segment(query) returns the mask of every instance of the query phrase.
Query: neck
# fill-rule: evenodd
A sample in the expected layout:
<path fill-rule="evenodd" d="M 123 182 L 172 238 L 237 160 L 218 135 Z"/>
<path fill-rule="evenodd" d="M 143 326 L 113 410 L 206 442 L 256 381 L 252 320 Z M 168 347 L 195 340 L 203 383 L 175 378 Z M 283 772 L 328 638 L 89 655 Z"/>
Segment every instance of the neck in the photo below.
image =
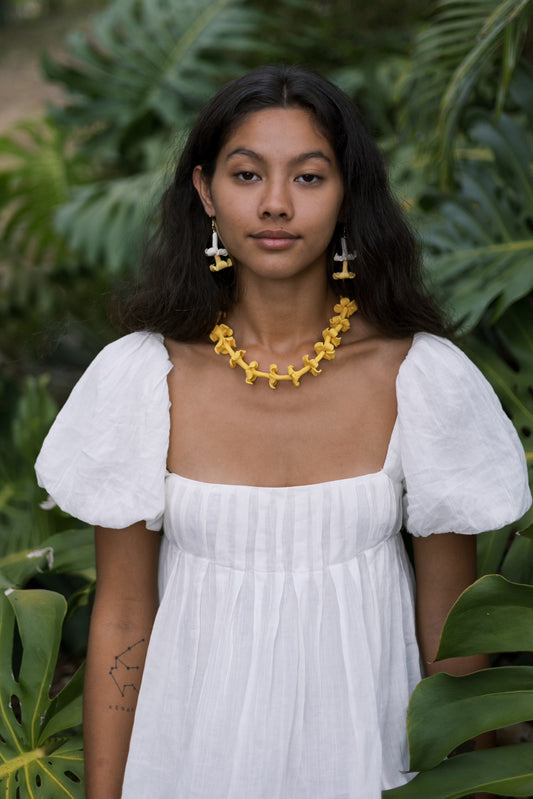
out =
<path fill-rule="evenodd" d="M 288 280 L 250 281 L 241 288 L 239 301 L 228 316 L 228 323 L 233 329 L 239 346 L 254 347 L 274 353 L 283 354 L 298 351 L 310 341 L 314 342 L 333 312 L 333 307 L 338 297 L 330 287 L 324 274 L 324 281 L 292 281 Z"/>

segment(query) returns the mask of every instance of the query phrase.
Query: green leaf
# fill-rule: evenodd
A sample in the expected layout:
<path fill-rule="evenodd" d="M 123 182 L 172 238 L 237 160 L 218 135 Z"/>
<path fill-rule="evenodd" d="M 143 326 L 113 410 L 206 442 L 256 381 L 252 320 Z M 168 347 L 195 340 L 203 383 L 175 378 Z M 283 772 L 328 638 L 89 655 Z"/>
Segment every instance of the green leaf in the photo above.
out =
<path fill-rule="evenodd" d="M 503 0 L 493 10 L 484 23 L 476 38 L 474 44 L 456 69 L 441 102 L 438 127 L 443 158 L 443 179 L 447 177 L 446 168 L 451 164 L 454 138 L 457 129 L 460 115 L 473 88 L 487 65 L 491 63 L 499 51 L 503 52 L 503 74 L 495 104 L 501 108 L 511 76 L 517 62 L 517 56 L 525 37 L 531 4 L 531 0 Z"/>
<path fill-rule="evenodd" d="M 13 587 L 21 587 L 37 574 L 46 571 L 57 573 L 77 574 L 86 578 L 91 581 L 95 579 L 95 564 L 93 534 L 93 528 L 68 530 L 55 534 L 42 542 L 37 549 L 23 549 L 0 557 L 0 573 L 5 581 L 6 586 Z"/>
<path fill-rule="evenodd" d="M 533 465 L 533 409 L 531 403 L 531 393 L 533 389 L 533 334 L 529 304 L 528 300 L 515 304 L 498 322 L 497 327 L 493 332 L 493 337 L 484 339 L 481 333 L 467 338 L 465 351 L 476 364 L 491 383 L 521 437 L 528 463 Z"/>
<path fill-rule="evenodd" d="M 421 145 L 432 153 L 432 161 L 439 166 L 442 182 L 450 182 L 453 153 L 459 123 L 463 110 L 485 76 L 490 76 L 492 67 L 500 60 L 501 78 L 494 93 L 494 81 L 487 84 L 493 92 L 493 103 L 500 111 L 523 45 L 531 10 L 531 0 L 441 0 L 433 3 L 431 21 L 417 34 L 411 68 L 404 83 L 404 93 L 407 103 L 407 121 L 415 135 L 422 129 L 426 132 Z"/>
<path fill-rule="evenodd" d="M 12 437 L 18 456 L 24 458 L 26 462 L 32 466 L 40 450 L 43 438 L 57 413 L 58 407 L 48 390 L 50 380 L 47 374 L 36 377 L 29 376 L 25 379 L 22 392 L 18 401 L 12 425 Z"/>
<path fill-rule="evenodd" d="M 41 786 L 42 794 L 59 799 L 83 799 L 83 768 L 82 745 L 80 738 L 65 731 L 81 723 L 81 677 L 77 676 L 52 703 L 48 697 L 56 663 L 66 605 L 65 598 L 53 592 L 40 590 L 12 590 L 0 597 L 0 735 L 3 742 L 0 751 L 0 783 L 6 787 L 6 797 L 34 796 L 36 784 Z M 18 675 L 13 674 L 15 624 L 22 644 L 22 658 Z M 44 736 L 46 728 L 56 735 L 63 733 L 61 738 Z"/>
<path fill-rule="evenodd" d="M 437 765 L 458 746 L 482 733 L 533 718 L 533 667 L 523 666 L 510 666 L 485 670 L 459 677 L 443 673 L 436 674 L 423 680 L 416 688 L 410 700 L 407 722 L 411 757 L 410 771 L 425 771 Z"/>
<path fill-rule="evenodd" d="M 521 531 L 520 531 L 519 535 L 530 540 L 533 540 L 533 524 L 530 524 L 527 528 Z"/>
<path fill-rule="evenodd" d="M 22 550 L 5 555 L 0 558 L 0 571 L 5 587 L 21 587 L 37 574 L 42 573 L 49 570 L 53 561 L 53 553 L 49 547 L 41 547 L 38 549 L 28 549 Z"/>
<path fill-rule="evenodd" d="M 382 792 L 382 799 L 462 799 L 468 794 L 478 791 L 485 791 L 515 797 L 524 797 L 528 799 L 533 793 L 533 743 L 521 743 L 515 745 L 457 755 L 429 771 L 419 773 L 411 782 L 399 787 Z"/>
<path fill-rule="evenodd" d="M 80 529 L 66 530 L 52 536 L 44 542 L 44 546 L 52 547 L 53 555 L 53 562 L 51 570 L 55 573 L 61 573 L 74 574 L 86 576 L 90 579 L 94 579 L 95 569 L 94 532 L 93 527 L 87 527 Z"/>
<path fill-rule="evenodd" d="M 503 562 L 501 571 L 503 576 L 511 581 L 521 583 L 533 584 L 533 541 L 526 536 L 518 535 L 514 537 L 513 542 Z"/>
<path fill-rule="evenodd" d="M 437 655 L 437 660 L 466 655 L 506 652 L 533 651 L 533 586 L 515 584 L 498 575 L 488 575 L 481 578 L 463 592 L 452 608 L 445 622 Z"/>
<path fill-rule="evenodd" d="M 46 74 L 53 80 L 61 82 L 70 96 L 64 108 L 55 108 L 55 115 L 62 125 L 86 129 L 86 144 L 97 147 L 107 160 L 122 159 L 126 150 L 133 159 L 130 142 L 137 148 L 140 140 L 157 132 L 181 129 L 223 82 L 245 71 L 245 58 L 264 45 L 258 35 L 261 16 L 238 0 L 182 0 L 174 4 L 165 0 L 116 0 L 93 20 L 92 30 L 87 33 L 75 32 L 67 40 L 68 57 L 63 63 L 45 57 L 43 64 Z"/>
<path fill-rule="evenodd" d="M 533 242 L 531 227 L 533 216 L 533 140 L 529 132 L 515 120 L 503 114 L 496 125 L 483 113 L 472 115 L 469 133 L 474 144 L 493 154 L 493 162 L 470 157 L 463 160 L 457 172 L 458 190 L 454 197 L 446 197 L 441 201 L 439 214 L 422 221 L 422 231 L 430 274 L 439 289 L 441 296 L 465 331 L 471 330 L 487 312 L 491 312 L 491 323 L 500 318 L 505 311 L 533 290 L 533 272 L 531 265 Z"/>
<path fill-rule="evenodd" d="M 38 123 L 21 123 L 7 136 L 0 137 L 0 153 L 2 157 L 3 167 L 0 179 L 0 205 L 3 211 L 0 221 L 0 231 L 4 245 L 20 259 L 21 255 L 43 270 L 43 266 L 50 258 L 59 260 L 66 254 L 64 241 L 53 228 L 52 221 L 55 210 L 67 197 L 70 183 L 79 172 L 80 166 L 78 160 L 66 152 L 66 137 L 51 120 L 40 119 Z M 21 286 L 24 279 L 31 279 L 26 270 L 23 275 L 7 272 L 8 281 Z"/>
<path fill-rule="evenodd" d="M 85 262 L 96 267 L 103 262 L 112 274 L 137 263 L 145 234 L 149 212 L 155 205 L 163 186 L 166 170 L 154 169 L 153 171 L 96 183 L 74 189 L 69 200 L 59 209 L 55 221 L 56 229 L 64 236 L 72 250 L 78 252 Z"/>
<path fill-rule="evenodd" d="M 77 727 L 80 723 L 82 715 L 83 689 L 85 673 L 85 663 L 77 671 L 60 693 L 52 701 L 47 715 L 48 719 L 41 732 L 40 743 L 44 742 L 48 739 L 58 735 L 66 730 Z"/>
<path fill-rule="evenodd" d="M 504 528 L 499 530 L 485 532 L 477 536 L 477 563 L 478 577 L 488 574 L 493 574 L 499 572 L 508 543 L 510 535 L 509 525 Z"/>

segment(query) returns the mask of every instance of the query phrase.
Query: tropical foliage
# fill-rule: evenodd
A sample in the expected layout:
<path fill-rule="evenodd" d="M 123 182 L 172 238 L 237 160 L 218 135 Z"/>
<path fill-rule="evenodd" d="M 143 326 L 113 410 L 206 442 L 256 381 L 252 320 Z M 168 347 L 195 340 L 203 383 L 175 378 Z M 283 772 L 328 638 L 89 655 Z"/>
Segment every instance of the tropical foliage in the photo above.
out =
<path fill-rule="evenodd" d="M 73 381 L 103 343 L 115 335 L 106 313 L 106 298 L 134 276 L 149 217 L 186 130 L 202 103 L 226 80 L 262 62 L 309 63 L 327 74 L 357 100 L 389 159 L 394 188 L 422 234 L 429 279 L 459 325 L 460 343 L 491 381 L 520 435 L 529 461 L 533 465 L 533 236 L 533 73 L 523 50 L 533 5 L 527 0 L 437 0 L 427 13 L 426 2 L 405 2 L 405 28 L 398 28 L 396 3 L 386 0 L 355 16 L 348 0 L 271 2 L 264 0 L 113 0 L 85 33 L 71 33 L 63 59 L 44 58 L 45 74 L 65 88 L 66 102 L 43 119 L 24 124 L 0 140 L 3 170 L 0 176 L 0 320 L 3 336 L 0 354 L 5 365 L 0 381 L 2 465 L 0 495 L 0 772 L 1 795 L 25 799 L 34 794 L 82 797 L 80 722 L 81 671 L 57 694 L 57 652 L 83 648 L 86 618 L 95 578 L 91 528 L 77 526 L 57 508 L 43 509 L 32 466 L 44 434 Z M 408 721 L 412 768 L 421 773 L 407 786 L 384 793 L 387 799 L 454 799 L 480 789 L 517 796 L 533 795 L 530 742 L 446 758 L 453 749 L 482 731 L 533 719 L 531 687 L 533 548 L 531 511 L 518 525 L 481 535 L 479 543 L 479 581 L 456 603 L 443 633 L 440 657 L 478 652 L 505 653 L 505 666 L 458 679 L 441 674 L 423 681 L 413 694 Z"/>
<path fill-rule="evenodd" d="M 408 712 L 408 727 L 411 750 L 411 770 L 420 772 L 408 785 L 383 792 L 384 799 L 458 799 L 467 792 L 484 791 L 518 797 L 530 797 L 533 792 L 533 742 L 504 746 L 494 750 L 467 752 L 446 760 L 447 755 L 461 744 L 482 733 L 522 721 L 529 721 L 533 716 L 533 665 L 517 665 L 485 670 L 461 677 L 455 677 L 442 673 L 423 680 L 413 693 Z M 533 586 L 508 582 L 501 576 L 494 575 L 481 578 L 461 596 L 450 613 L 443 631 L 437 659 L 482 653 L 533 651 Z"/>
<path fill-rule="evenodd" d="M 60 594 L 50 591 L 9 589 L 0 599 L 0 671 L 2 678 L 0 685 L 0 784 L 6 797 L 31 797 L 40 794 L 65 799 L 72 799 L 83 796 L 83 753 L 79 730 L 83 681 L 82 672 L 78 672 L 61 692 L 51 701 L 49 694 L 61 637 L 61 625 L 66 609 L 66 601 Z M 13 663 L 18 653 L 14 651 L 15 624 L 21 644 L 20 665 L 14 669 Z"/>
<path fill-rule="evenodd" d="M 428 138 L 427 144 L 433 145 L 432 152 L 439 159 L 441 177 L 449 180 L 453 172 L 453 159 L 462 113 L 473 95 L 485 95 L 498 111 L 502 110 L 512 77 L 519 60 L 529 23 L 532 5 L 530 0 L 439 0 L 435 5 L 430 24 L 417 36 L 414 54 L 406 82 L 406 118 L 411 127 Z M 498 81 L 495 95 L 493 85 L 495 76 Z"/>

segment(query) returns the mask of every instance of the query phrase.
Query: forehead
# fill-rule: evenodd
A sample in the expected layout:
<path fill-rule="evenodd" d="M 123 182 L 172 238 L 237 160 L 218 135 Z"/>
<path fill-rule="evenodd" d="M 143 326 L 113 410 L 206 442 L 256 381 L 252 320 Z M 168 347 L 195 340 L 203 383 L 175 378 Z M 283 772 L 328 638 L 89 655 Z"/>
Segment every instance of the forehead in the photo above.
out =
<path fill-rule="evenodd" d="M 332 146 L 320 129 L 318 124 L 311 112 L 300 108 L 270 108 L 250 113 L 232 130 L 221 149 L 219 158 L 226 158 L 235 150 L 244 149 L 256 152 L 264 157 L 283 157 L 292 158 L 302 153 L 321 150 L 334 162 L 336 161 Z"/>

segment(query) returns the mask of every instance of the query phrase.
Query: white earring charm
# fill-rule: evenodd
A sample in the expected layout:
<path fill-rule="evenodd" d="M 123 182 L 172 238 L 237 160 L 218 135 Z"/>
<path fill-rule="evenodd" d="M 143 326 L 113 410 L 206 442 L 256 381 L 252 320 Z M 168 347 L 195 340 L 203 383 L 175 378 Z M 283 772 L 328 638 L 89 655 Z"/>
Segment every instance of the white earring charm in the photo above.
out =
<path fill-rule="evenodd" d="M 332 277 L 336 280 L 351 279 L 355 278 L 355 272 L 348 271 L 348 262 L 355 260 L 357 254 L 348 252 L 346 237 L 346 231 L 341 238 L 341 254 L 334 254 L 334 261 L 343 263 L 342 271 L 333 273 Z"/>
<path fill-rule="evenodd" d="M 233 266 L 231 259 L 228 257 L 228 253 L 226 249 L 218 245 L 218 233 L 216 225 L 215 218 L 211 218 L 212 230 L 212 239 L 211 246 L 204 251 L 207 256 L 214 257 L 214 262 L 209 265 L 210 271 L 217 272 Z"/>

